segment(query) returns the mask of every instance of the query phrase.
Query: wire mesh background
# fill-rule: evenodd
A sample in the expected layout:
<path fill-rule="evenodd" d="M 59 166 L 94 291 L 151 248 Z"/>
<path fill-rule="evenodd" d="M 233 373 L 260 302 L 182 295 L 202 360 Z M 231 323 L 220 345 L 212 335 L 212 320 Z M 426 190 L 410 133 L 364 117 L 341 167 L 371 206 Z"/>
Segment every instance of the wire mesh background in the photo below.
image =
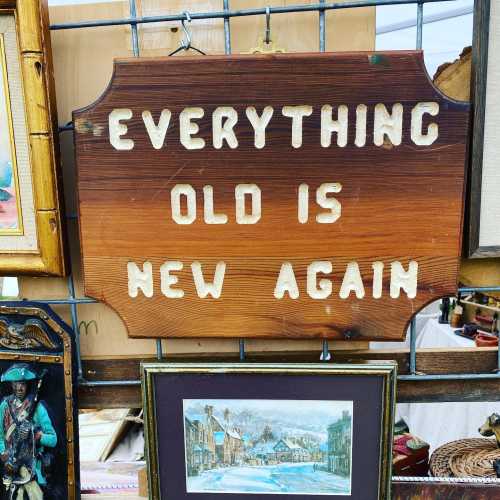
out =
<path fill-rule="evenodd" d="M 271 15 L 289 13 L 317 12 L 319 31 L 318 50 L 324 53 L 326 45 L 326 12 L 331 10 L 350 9 L 393 5 L 414 4 L 416 9 L 416 35 L 415 46 L 417 50 L 422 48 L 424 17 L 424 3 L 451 2 L 455 0 L 364 0 L 328 3 L 324 0 L 311 4 L 300 4 L 275 7 L 252 8 L 241 10 L 231 10 L 230 0 L 222 0 L 222 10 L 207 12 L 180 12 L 176 14 L 142 17 L 137 15 L 136 0 L 129 0 L 129 17 L 109 20 L 83 20 L 78 22 L 50 25 L 51 30 L 65 30 L 129 25 L 131 30 L 131 43 L 134 56 L 140 57 L 138 24 L 155 23 L 170 21 L 193 21 L 205 19 L 224 19 L 224 48 L 226 54 L 231 54 L 231 19 L 235 17 L 250 16 L 266 16 L 268 21 Z M 138 385 L 140 380 L 86 381 L 83 376 L 79 335 L 78 304 L 97 303 L 94 299 L 83 297 L 76 297 L 73 276 L 69 275 L 67 282 L 68 296 L 60 299 L 37 299 L 36 302 L 47 304 L 67 305 L 70 309 L 72 327 L 76 335 L 79 384 L 88 386 L 111 385 Z M 416 330 L 415 317 L 410 323 L 410 375 L 399 375 L 399 380 L 487 379 L 500 377 L 499 373 L 428 375 L 418 374 L 416 368 L 417 355 L 416 346 Z M 459 289 L 459 294 L 473 292 L 500 291 L 500 286 L 492 287 L 469 287 Z M 320 359 L 326 361 L 331 359 L 327 340 L 323 340 L 323 344 Z M 156 342 L 157 358 L 162 360 L 165 356 L 160 338 Z M 245 358 L 245 342 L 242 338 L 239 342 L 239 357 L 242 362 Z M 70 123 L 60 127 L 60 133 L 71 133 L 74 126 Z M 433 22 L 440 17 L 430 16 L 427 22 Z M 76 215 L 66 214 L 66 218 L 76 218 Z M 499 349 L 498 367 L 500 370 L 500 351 Z"/>

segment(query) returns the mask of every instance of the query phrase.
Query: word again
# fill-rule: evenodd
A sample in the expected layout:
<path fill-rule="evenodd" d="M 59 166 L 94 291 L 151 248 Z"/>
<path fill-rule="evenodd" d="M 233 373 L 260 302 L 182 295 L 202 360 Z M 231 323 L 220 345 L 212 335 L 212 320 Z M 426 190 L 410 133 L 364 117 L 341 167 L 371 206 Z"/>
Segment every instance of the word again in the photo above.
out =
<path fill-rule="evenodd" d="M 358 263 L 353 261 L 347 264 L 338 294 L 341 299 L 348 299 L 352 295 L 359 299 L 363 299 L 366 293 L 365 289 L 370 281 L 371 294 L 373 298 L 378 299 L 382 297 L 383 291 L 383 281 L 384 263 L 377 261 L 372 263 L 372 272 L 369 278 L 362 276 Z M 417 294 L 418 263 L 410 260 L 407 271 L 401 262 L 395 261 L 390 263 L 390 277 L 389 294 L 391 298 L 395 299 L 399 298 L 401 290 L 405 292 L 408 298 L 413 299 Z M 306 293 L 310 298 L 318 300 L 327 299 L 333 295 L 333 285 L 332 280 L 321 275 L 331 274 L 333 270 L 333 264 L 329 261 L 314 261 L 308 265 L 306 276 Z M 217 263 L 211 281 L 207 280 L 204 275 L 201 263 L 196 261 L 191 264 L 191 272 L 197 296 L 201 298 L 211 297 L 217 300 L 221 297 L 227 265 L 222 260 Z M 137 298 L 140 290 L 145 297 L 152 298 L 154 293 L 153 267 L 150 261 L 145 261 L 142 266 L 142 270 L 135 262 L 128 262 L 127 266 L 128 280 L 128 293 L 131 298 Z M 166 261 L 160 267 L 160 290 L 165 297 L 175 299 L 183 298 L 185 294 L 179 283 L 179 276 L 174 274 L 183 270 L 184 264 L 179 261 Z M 281 266 L 276 281 L 273 294 L 276 299 L 280 300 L 286 297 L 297 300 L 301 296 L 293 264 L 285 261 Z"/>
<path fill-rule="evenodd" d="M 334 107 L 327 103 L 320 108 L 320 131 L 318 140 L 321 147 L 327 148 L 333 145 L 332 136 L 336 136 L 335 145 L 342 148 L 348 146 L 349 128 L 354 126 L 354 146 L 363 147 L 367 145 L 368 116 L 373 122 L 373 145 L 382 147 L 388 140 L 394 147 L 402 144 L 405 107 L 400 103 L 394 103 L 389 109 L 385 104 L 379 103 L 371 107 L 361 103 L 351 110 L 344 103 Z M 260 114 L 253 105 L 246 107 L 244 113 L 247 119 L 241 124 L 241 114 L 232 106 L 218 106 L 211 115 L 212 145 L 215 149 L 227 148 L 234 149 L 239 147 L 237 128 L 250 126 L 253 131 L 254 148 L 261 149 L 266 146 L 266 131 L 271 121 L 278 113 L 290 121 L 290 145 L 295 149 L 303 147 L 303 123 L 313 115 L 314 108 L 309 105 L 281 106 L 280 114 L 271 106 L 264 107 Z M 434 122 L 425 127 L 423 123 L 425 114 L 435 117 L 439 114 L 439 104 L 435 102 L 418 102 L 410 109 L 406 108 L 406 113 L 410 113 L 410 139 L 416 146 L 429 146 L 438 139 L 438 125 Z M 187 150 L 198 150 L 206 147 L 206 139 L 199 136 L 200 128 L 199 121 L 205 118 L 205 110 L 200 107 L 186 107 L 178 115 L 180 144 Z M 127 122 L 134 118 L 133 111 L 129 108 L 112 109 L 108 117 L 109 141 L 114 149 L 123 151 L 132 150 L 135 145 L 134 140 L 126 136 L 128 132 Z M 141 118 L 152 147 L 157 150 L 168 146 L 167 134 L 172 121 L 172 112 L 167 108 L 163 108 L 156 121 L 150 109 L 142 111 Z"/>
<path fill-rule="evenodd" d="M 237 184 L 234 191 L 235 205 L 235 220 L 237 224 L 255 224 L 259 222 L 262 216 L 262 195 L 260 187 L 255 184 Z M 197 217 L 197 194 L 195 188 L 189 184 L 177 184 L 170 190 L 171 210 L 172 221 L 180 225 L 188 225 L 194 223 Z M 316 223 L 333 223 L 341 217 L 341 204 L 332 194 L 341 192 L 343 186 L 339 183 L 323 183 L 316 190 L 316 202 L 318 206 L 329 211 L 316 214 Z M 215 211 L 214 204 L 214 187 L 206 184 L 203 188 L 203 219 L 206 224 L 227 224 L 229 219 L 227 214 Z M 309 186 L 303 182 L 298 189 L 298 221 L 302 224 L 307 223 L 309 219 Z M 247 210 L 246 203 L 248 198 L 251 209 Z"/>

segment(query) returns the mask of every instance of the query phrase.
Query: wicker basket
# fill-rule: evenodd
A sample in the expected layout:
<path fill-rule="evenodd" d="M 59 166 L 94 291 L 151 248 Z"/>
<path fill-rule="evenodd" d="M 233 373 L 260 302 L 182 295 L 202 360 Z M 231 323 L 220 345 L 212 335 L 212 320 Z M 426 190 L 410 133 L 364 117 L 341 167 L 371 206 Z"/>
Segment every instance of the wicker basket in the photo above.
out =
<path fill-rule="evenodd" d="M 476 438 L 459 440 L 448 443 L 436 449 L 433 453 L 431 457 L 429 466 L 431 475 L 435 477 L 497 477 L 493 466 L 493 461 L 500 458 L 500 450 L 497 446 L 496 441 L 492 439 Z"/>

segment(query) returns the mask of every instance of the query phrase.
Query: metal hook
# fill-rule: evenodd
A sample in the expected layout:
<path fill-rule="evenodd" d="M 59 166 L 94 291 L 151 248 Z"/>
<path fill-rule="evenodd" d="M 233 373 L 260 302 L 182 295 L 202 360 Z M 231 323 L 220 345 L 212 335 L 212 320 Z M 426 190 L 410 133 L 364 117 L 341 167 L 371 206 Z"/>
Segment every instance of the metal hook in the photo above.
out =
<path fill-rule="evenodd" d="M 181 20 L 182 28 L 185 35 L 185 39 L 181 40 L 180 46 L 167 56 L 172 56 L 176 54 L 182 50 L 186 51 L 191 49 L 197 52 L 202 55 L 207 55 L 203 51 L 191 45 L 191 34 L 187 28 L 184 22 L 191 22 L 191 15 L 186 11 L 183 13 L 186 18 Z"/>
<path fill-rule="evenodd" d="M 266 26 L 265 39 L 265 43 L 268 44 L 271 42 L 270 36 L 271 32 L 270 23 L 270 8 L 268 5 L 266 8 Z"/>
<path fill-rule="evenodd" d="M 185 21 L 190 22 L 191 22 L 191 18 L 189 13 L 187 11 L 183 12 L 183 13 L 186 19 L 181 19 L 182 28 L 184 32 L 186 39 L 182 40 L 181 42 L 181 46 L 184 50 L 188 50 L 191 46 L 191 35 L 188 29 L 186 28 Z"/>
<path fill-rule="evenodd" d="M 327 339 L 323 339 L 322 351 L 320 357 L 320 361 L 330 361 L 331 359 L 331 355 L 329 351 L 328 341 Z"/>

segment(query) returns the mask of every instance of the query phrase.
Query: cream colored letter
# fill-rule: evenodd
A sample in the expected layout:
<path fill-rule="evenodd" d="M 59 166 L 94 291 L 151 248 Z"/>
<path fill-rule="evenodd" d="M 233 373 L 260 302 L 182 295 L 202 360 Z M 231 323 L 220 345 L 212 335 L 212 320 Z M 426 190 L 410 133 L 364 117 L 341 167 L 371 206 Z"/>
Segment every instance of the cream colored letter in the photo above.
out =
<path fill-rule="evenodd" d="M 439 112 L 439 104 L 435 102 L 420 102 L 412 109 L 411 122 L 411 140 L 417 145 L 432 145 L 438 137 L 438 125 L 435 123 L 430 123 L 428 127 L 427 134 L 423 134 L 422 128 L 423 114 L 429 114 L 435 117 Z"/>
<path fill-rule="evenodd" d="M 208 283 L 204 280 L 201 263 L 197 262 L 192 262 L 191 267 L 194 281 L 198 296 L 201 298 L 205 298 L 209 295 L 216 299 L 220 298 L 222 290 L 226 266 L 225 262 L 222 261 L 217 263 L 214 275 L 214 279 L 213 283 Z"/>
<path fill-rule="evenodd" d="M 238 184 L 235 188 L 235 195 L 236 205 L 235 209 L 236 213 L 236 220 L 237 224 L 255 224 L 260 220 L 262 211 L 261 206 L 261 189 L 255 184 Z M 245 206 L 245 195 L 251 195 L 251 205 L 252 207 L 251 214 L 247 214 Z"/>
<path fill-rule="evenodd" d="M 175 289 L 171 286 L 178 283 L 178 277 L 169 273 L 173 271 L 180 271 L 184 268 L 182 262 L 178 261 L 167 261 L 160 267 L 161 285 L 161 290 L 164 295 L 169 298 L 182 298 L 184 295 L 184 291 L 181 289 Z"/>
<path fill-rule="evenodd" d="M 309 188 L 307 184 L 304 183 L 299 186 L 298 195 L 298 219 L 301 224 L 307 223 L 308 219 L 309 201 Z"/>
<path fill-rule="evenodd" d="M 366 137 L 367 115 L 367 106 L 364 104 L 359 104 L 356 109 L 356 129 L 355 144 L 357 147 L 361 147 L 365 146 L 366 142 Z"/>
<path fill-rule="evenodd" d="M 398 298 L 400 294 L 400 289 L 404 290 L 409 298 L 415 298 L 417 293 L 417 285 L 418 263 L 414 261 L 409 261 L 408 271 L 406 272 L 400 262 L 396 261 L 391 263 L 391 270 L 390 293 L 391 298 Z"/>
<path fill-rule="evenodd" d="M 270 106 L 266 106 L 263 110 L 262 114 L 259 118 L 255 107 L 251 106 L 246 108 L 246 115 L 251 124 L 254 129 L 255 143 L 255 148 L 262 149 L 265 145 L 265 131 L 268 124 L 273 114 L 274 109 Z"/>
<path fill-rule="evenodd" d="M 210 224 L 226 224 L 228 220 L 227 214 L 215 214 L 214 210 L 213 187 L 209 185 L 203 187 L 204 199 L 204 219 L 205 223 Z"/>
<path fill-rule="evenodd" d="M 324 105 L 321 109 L 321 143 L 322 147 L 330 147 L 331 143 L 331 136 L 334 131 L 337 135 L 337 145 L 341 147 L 345 147 L 347 143 L 348 133 L 348 110 L 347 106 L 343 105 L 338 106 L 337 116 L 337 120 L 333 120 L 332 115 L 332 105 Z"/>
<path fill-rule="evenodd" d="M 233 107 L 217 107 L 213 113 L 212 117 L 213 135 L 213 144 L 214 148 L 218 149 L 222 148 L 224 139 L 232 150 L 238 147 L 238 142 L 233 129 L 238 120 L 238 115 L 236 111 Z"/>
<path fill-rule="evenodd" d="M 158 125 L 155 124 L 152 115 L 150 111 L 146 110 L 142 112 L 142 117 L 147 131 L 152 144 L 155 149 L 161 149 L 164 143 L 165 138 L 171 117 L 171 112 L 167 109 L 163 109 L 161 113 Z"/>
<path fill-rule="evenodd" d="M 392 144 L 392 145 L 397 146 L 401 144 L 402 138 L 403 108 L 402 104 L 398 103 L 394 104 L 392 108 L 392 114 L 389 114 L 385 105 L 380 103 L 375 106 L 374 127 L 374 144 L 381 147 L 384 143 L 384 137 L 387 136 Z"/>
<path fill-rule="evenodd" d="M 150 262 L 146 261 L 143 265 L 143 269 L 142 272 L 134 262 L 127 262 L 128 282 L 128 293 L 130 297 L 134 298 L 138 296 L 138 290 L 141 289 L 146 297 L 153 297 L 153 288 L 152 265 Z"/>
<path fill-rule="evenodd" d="M 204 112 L 203 108 L 197 107 L 193 107 L 191 108 L 186 108 L 179 114 L 180 130 L 180 143 L 187 149 L 201 149 L 205 147 L 205 142 L 203 138 L 195 137 L 191 137 L 199 132 L 199 125 L 191 121 L 194 119 L 199 119 L 204 116 Z"/>
<path fill-rule="evenodd" d="M 282 109 L 282 114 L 287 117 L 292 118 L 292 138 L 291 143 L 294 148 L 300 148 L 302 144 L 302 131 L 303 117 L 312 115 L 312 107 L 307 105 L 301 105 L 299 106 L 284 106 Z"/>
<path fill-rule="evenodd" d="M 365 293 L 364 287 L 360 272 L 359 267 L 357 262 L 351 262 L 347 265 L 339 295 L 341 299 L 345 299 L 349 297 L 351 291 L 354 291 L 358 299 L 362 299 L 364 297 Z"/>
<path fill-rule="evenodd" d="M 332 294 L 332 282 L 328 279 L 321 279 L 317 282 L 317 274 L 320 273 L 328 274 L 332 272 L 332 264 L 328 261 L 314 261 L 307 267 L 307 292 L 310 297 L 314 299 L 326 299 Z"/>
<path fill-rule="evenodd" d="M 372 263 L 373 275 L 373 281 L 372 294 L 375 299 L 381 298 L 382 294 L 383 276 L 384 263 L 378 261 Z"/>
<path fill-rule="evenodd" d="M 196 194 L 194 188 L 188 184 L 176 184 L 171 191 L 171 208 L 173 220 L 178 224 L 184 225 L 193 223 L 196 218 Z M 187 201 L 187 212 L 184 216 L 181 212 L 181 196 L 185 196 Z"/>
<path fill-rule="evenodd" d="M 275 288 L 274 293 L 275 298 L 280 299 L 284 297 L 285 292 L 288 292 L 290 298 L 295 299 L 299 298 L 299 291 L 293 268 L 292 264 L 288 262 L 284 262 L 281 267 L 278 279 L 277 280 Z"/>
<path fill-rule="evenodd" d="M 110 142 L 113 147 L 118 150 L 131 150 L 134 146 L 134 141 L 131 139 L 124 139 L 120 138 L 128 132 L 128 126 L 120 122 L 123 120 L 129 120 L 133 115 L 131 109 L 115 109 L 109 114 L 108 121 Z"/>
<path fill-rule="evenodd" d="M 328 194 L 333 193 L 339 193 L 342 189 L 342 185 L 339 183 L 324 183 L 317 189 L 316 198 L 317 203 L 320 207 L 330 209 L 330 213 L 321 213 L 316 215 L 316 221 L 319 223 L 332 223 L 339 219 L 341 215 L 341 205 L 336 198 L 328 197 Z"/>

